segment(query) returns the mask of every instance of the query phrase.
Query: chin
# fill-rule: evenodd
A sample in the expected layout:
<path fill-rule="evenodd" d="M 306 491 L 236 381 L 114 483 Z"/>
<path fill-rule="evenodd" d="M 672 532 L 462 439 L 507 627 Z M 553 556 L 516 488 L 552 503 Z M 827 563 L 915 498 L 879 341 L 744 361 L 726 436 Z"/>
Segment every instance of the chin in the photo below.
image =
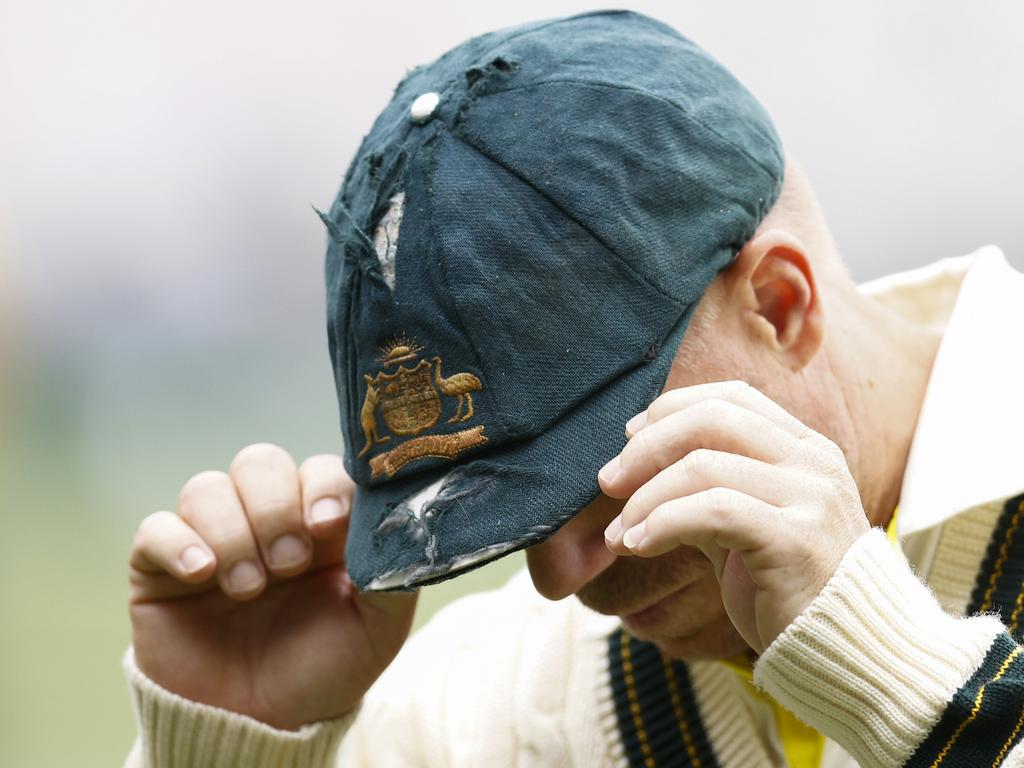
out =
<path fill-rule="evenodd" d="M 666 656 L 684 661 L 722 660 L 750 651 L 749 647 L 732 625 L 721 601 L 717 582 L 713 577 L 691 585 L 639 614 L 632 614 L 620 617 L 625 628 L 636 639 L 654 644 Z"/>
<path fill-rule="evenodd" d="M 725 626 L 717 624 L 697 630 L 694 634 L 682 637 L 636 637 L 652 643 L 667 657 L 687 662 L 700 661 L 715 661 L 727 659 L 749 652 L 750 648 L 735 631 L 730 622 L 726 619 Z"/>
<path fill-rule="evenodd" d="M 684 661 L 727 659 L 750 650 L 729 621 L 722 601 L 720 587 L 709 560 L 697 548 L 681 547 L 655 558 L 621 557 L 576 592 L 577 599 L 588 608 L 600 614 L 618 616 L 627 632 L 636 639 L 652 643 L 667 656 Z"/>

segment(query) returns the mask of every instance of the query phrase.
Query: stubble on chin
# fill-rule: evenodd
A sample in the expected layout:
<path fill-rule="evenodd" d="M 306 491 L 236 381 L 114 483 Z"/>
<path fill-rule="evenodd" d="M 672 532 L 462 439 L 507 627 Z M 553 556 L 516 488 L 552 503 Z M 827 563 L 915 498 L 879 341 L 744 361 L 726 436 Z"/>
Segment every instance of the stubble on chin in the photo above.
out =
<path fill-rule="evenodd" d="M 695 633 L 684 636 L 652 636 L 648 638 L 637 637 L 652 642 L 667 657 L 687 662 L 702 661 L 715 661 L 732 658 L 742 654 L 748 654 L 752 651 L 739 635 L 723 611 L 722 616 L 699 628 Z"/>
<path fill-rule="evenodd" d="M 576 596 L 584 605 L 601 614 L 619 616 L 642 609 L 684 586 L 708 575 L 714 578 L 710 563 L 698 549 L 680 548 L 659 557 L 645 558 L 624 556 L 617 558 L 615 562 L 576 592 Z"/>
<path fill-rule="evenodd" d="M 644 608 L 668 596 L 665 612 L 651 626 L 626 628 L 637 639 L 653 643 L 667 656 L 685 661 L 710 660 L 729 658 L 750 650 L 730 622 L 723 606 L 718 584 L 710 563 L 698 549 L 682 548 L 655 558 L 622 557 L 577 592 L 576 596 L 582 604 L 600 614 L 622 616 Z"/>

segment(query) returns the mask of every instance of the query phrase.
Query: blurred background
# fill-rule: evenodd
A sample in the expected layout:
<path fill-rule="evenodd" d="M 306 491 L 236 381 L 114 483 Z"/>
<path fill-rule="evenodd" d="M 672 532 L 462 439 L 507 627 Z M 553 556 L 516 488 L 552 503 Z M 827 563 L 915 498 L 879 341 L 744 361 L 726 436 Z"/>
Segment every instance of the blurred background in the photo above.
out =
<path fill-rule="evenodd" d="M 0 0 L 0 511 L 0 766 L 119 766 L 135 731 L 119 661 L 128 642 L 126 556 L 136 524 L 149 511 L 173 507 L 180 484 L 203 468 L 225 468 L 237 449 L 253 441 L 276 441 L 298 456 L 340 449 L 337 410 L 326 350 L 321 275 L 325 234 L 310 206 L 328 207 L 358 142 L 406 69 L 429 60 L 468 36 L 513 23 L 599 7 L 583 2 L 285 2 Z M 723 60 L 762 100 L 815 184 L 855 278 L 864 280 L 995 242 L 1018 268 L 1024 266 L 1021 203 L 1024 50 L 1019 40 L 1024 4 L 938 0 L 748 3 L 663 1 L 623 3 L 669 22 Z M 425 592 L 419 620 L 460 592 L 497 585 L 523 561 L 517 557 Z"/>

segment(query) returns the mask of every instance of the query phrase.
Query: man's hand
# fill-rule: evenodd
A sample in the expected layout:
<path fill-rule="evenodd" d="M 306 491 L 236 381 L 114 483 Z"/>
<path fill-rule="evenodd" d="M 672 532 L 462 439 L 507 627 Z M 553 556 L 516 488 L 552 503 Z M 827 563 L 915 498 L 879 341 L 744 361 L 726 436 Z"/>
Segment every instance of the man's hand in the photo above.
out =
<path fill-rule="evenodd" d="M 851 545 L 870 528 L 857 489 L 841 449 L 748 384 L 732 380 L 669 390 L 627 424 L 628 445 L 599 474 L 602 490 L 611 497 L 629 499 L 620 516 L 609 525 L 605 535 L 610 550 L 621 555 L 657 556 L 683 544 L 699 547 L 712 562 L 720 584 L 724 605 L 734 626 L 750 647 L 760 654 L 820 592 Z"/>
<path fill-rule="evenodd" d="M 139 526 L 130 554 L 130 608 L 136 664 L 156 683 L 187 698 L 245 714 L 277 728 L 290 729 L 350 712 L 400 649 L 409 631 L 415 604 L 415 594 L 359 594 L 344 569 L 343 554 L 354 487 L 337 455 L 312 456 L 299 468 L 282 448 L 260 443 L 241 450 L 226 473 L 210 471 L 193 476 L 181 490 L 177 514 L 165 511 L 148 515 Z"/>

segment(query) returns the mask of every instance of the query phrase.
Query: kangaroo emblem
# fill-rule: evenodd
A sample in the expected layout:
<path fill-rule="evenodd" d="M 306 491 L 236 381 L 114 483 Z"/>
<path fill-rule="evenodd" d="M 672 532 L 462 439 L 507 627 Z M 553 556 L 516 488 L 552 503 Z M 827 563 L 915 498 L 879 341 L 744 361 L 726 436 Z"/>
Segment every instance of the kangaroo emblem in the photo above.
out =
<path fill-rule="evenodd" d="M 361 458 L 368 452 L 373 444 L 381 444 L 391 439 L 387 436 L 379 437 L 376 415 L 376 409 L 380 399 L 380 390 L 375 386 L 372 378 L 364 373 L 364 379 L 367 385 L 367 392 L 360 413 L 360 418 L 366 444 L 357 457 Z"/>

